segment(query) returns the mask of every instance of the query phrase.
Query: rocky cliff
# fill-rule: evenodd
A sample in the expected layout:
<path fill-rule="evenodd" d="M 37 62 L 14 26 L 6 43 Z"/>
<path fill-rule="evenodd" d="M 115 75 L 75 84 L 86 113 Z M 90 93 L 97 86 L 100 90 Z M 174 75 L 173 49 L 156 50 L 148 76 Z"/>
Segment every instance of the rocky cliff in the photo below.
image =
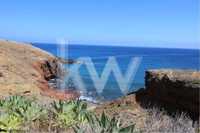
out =
<path fill-rule="evenodd" d="M 191 112 L 193 114 L 195 114 L 199 115 L 200 103 L 200 99 L 199 95 L 200 91 L 200 72 L 196 71 L 175 70 L 150 70 L 146 72 L 145 83 L 146 88 L 145 92 L 148 97 L 153 101 L 157 102 L 166 107 L 175 109 L 179 110 L 183 110 Z"/>
<path fill-rule="evenodd" d="M 145 87 L 136 92 L 130 93 L 129 95 L 110 102 L 108 102 L 96 108 L 96 112 L 100 114 L 100 113 L 105 112 L 113 116 L 122 116 L 122 120 L 126 121 L 129 120 L 137 122 L 136 126 L 143 127 L 143 124 L 147 116 L 145 113 L 144 109 L 147 110 L 154 108 L 158 108 L 158 110 L 163 109 L 174 116 L 177 112 L 183 112 L 190 116 L 194 121 L 199 120 L 200 96 L 199 98 L 200 88 L 200 72 L 196 71 L 176 70 L 165 70 L 150 70 L 146 71 L 145 78 Z"/>
<path fill-rule="evenodd" d="M 75 92 L 67 92 L 65 93 L 57 91 L 53 89 L 48 85 L 48 81 L 53 78 L 54 78 L 58 77 L 56 76 L 61 73 L 61 69 L 59 67 L 58 59 L 52 55 L 38 48 L 34 47 L 30 44 L 21 43 L 10 41 L 0 40 L 0 97 L 3 97 L 13 95 L 22 95 L 33 96 L 37 98 L 42 99 L 46 97 L 44 96 L 51 97 L 61 99 L 70 99 L 75 97 L 78 96 Z"/>

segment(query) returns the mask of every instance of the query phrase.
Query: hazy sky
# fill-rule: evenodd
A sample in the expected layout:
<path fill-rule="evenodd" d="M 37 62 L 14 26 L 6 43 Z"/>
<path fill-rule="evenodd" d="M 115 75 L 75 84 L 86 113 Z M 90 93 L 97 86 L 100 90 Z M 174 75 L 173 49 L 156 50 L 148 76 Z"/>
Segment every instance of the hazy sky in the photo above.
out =
<path fill-rule="evenodd" d="M 56 42 L 56 39 L 65 38 L 74 43 L 101 44 L 123 45 L 138 46 L 174 47 L 193 48 L 197 48 L 200 41 L 199 36 L 200 27 L 199 24 L 199 0 L 0 0 L 0 38 L 11 39 L 20 41 L 43 42 Z"/>

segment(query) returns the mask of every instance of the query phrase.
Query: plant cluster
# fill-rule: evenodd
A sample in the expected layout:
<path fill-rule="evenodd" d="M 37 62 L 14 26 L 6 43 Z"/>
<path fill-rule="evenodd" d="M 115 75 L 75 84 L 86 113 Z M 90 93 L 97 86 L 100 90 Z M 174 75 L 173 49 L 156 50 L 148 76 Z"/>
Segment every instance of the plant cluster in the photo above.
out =
<path fill-rule="evenodd" d="M 110 118 L 103 112 L 101 116 L 99 117 L 95 115 L 91 115 L 87 116 L 88 123 L 82 125 L 78 125 L 74 127 L 74 129 L 75 133 L 136 133 L 135 129 L 135 125 L 131 125 L 127 127 L 122 127 L 120 120 L 116 119 L 115 117 L 111 118 Z"/>
<path fill-rule="evenodd" d="M 44 108 L 35 103 L 33 100 L 27 99 L 21 96 L 13 96 L 5 99 L 1 100 L 0 101 L 0 112 L 1 110 L 0 117 L 0 129 L 3 131 L 8 132 L 13 131 L 26 130 L 21 128 L 24 127 L 25 124 L 32 124 L 32 122 L 42 119 L 46 114 L 47 112 Z"/>
<path fill-rule="evenodd" d="M 36 100 L 29 99 L 22 96 L 13 96 L 0 100 L 0 132 L 29 132 L 30 130 L 40 132 L 61 132 L 66 131 L 71 128 L 75 133 L 90 133 L 88 132 L 95 133 L 132 133 L 134 130 L 134 125 L 127 127 L 121 127 L 120 121 L 114 118 L 111 119 L 104 113 L 99 117 L 92 112 L 88 111 L 87 104 L 79 100 L 71 101 L 55 101 L 48 106 L 41 106 L 34 101 Z"/>
<path fill-rule="evenodd" d="M 87 111 L 87 104 L 82 102 L 78 100 L 76 101 L 57 101 L 59 102 L 54 101 L 52 104 L 52 109 L 51 111 L 54 117 L 57 126 L 65 127 L 69 127 L 77 123 L 86 121 L 86 118 L 89 113 L 89 111 Z"/>

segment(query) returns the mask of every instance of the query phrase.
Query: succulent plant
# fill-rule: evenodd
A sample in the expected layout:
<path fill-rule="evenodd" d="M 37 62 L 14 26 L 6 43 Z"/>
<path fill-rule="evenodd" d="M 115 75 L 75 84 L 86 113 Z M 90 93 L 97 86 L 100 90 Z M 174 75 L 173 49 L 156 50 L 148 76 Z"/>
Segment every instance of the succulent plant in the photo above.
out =
<path fill-rule="evenodd" d="M 14 113 L 20 117 L 23 118 L 24 121 L 29 122 L 36 121 L 34 120 L 40 119 L 40 117 L 45 115 L 46 113 L 47 115 L 47 111 L 41 107 L 37 104 L 33 103 L 28 103 L 30 104 L 27 104 L 23 106 L 16 108 L 15 107 Z"/>
<path fill-rule="evenodd" d="M 0 100 L 0 108 L 2 108 L 11 114 L 15 114 L 13 115 L 21 117 L 24 121 L 33 121 L 40 117 L 42 115 L 46 113 L 46 110 L 41 107 L 37 104 L 33 102 L 33 101 L 22 96 L 12 96 L 8 98 L 3 100 Z"/>
<path fill-rule="evenodd" d="M 87 128 L 82 127 L 78 125 L 74 126 L 73 128 L 75 132 L 76 133 L 89 133 L 87 132 L 96 133 L 134 133 L 135 131 L 135 125 L 131 125 L 127 127 L 121 127 L 121 124 L 119 120 L 118 120 L 114 117 L 111 119 L 103 112 L 100 118 L 95 115 L 89 115 L 87 118 L 89 123 L 88 124 L 86 127 Z"/>
<path fill-rule="evenodd" d="M 32 103 L 32 101 L 23 97 L 24 96 L 12 96 L 7 98 L 6 98 L 2 100 L 0 100 L 0 108 L 3 108 L 7 111 L 11 111 L 11 112 L 15 110 L 17 108 L 23 107 L 28 105 L 26 104 L 28 104 Z"/>
<path fill-rule="evenodd" d="M 87 109 L 87 104 L 82 102 L 78 100 L 76 101 L 68 101 L 70 102 L 64 101 L 60 101 L 56 102 L 54 101 L 52 105 L 53 109 L 53 112 L 58 123 L 60 125 L 68 127 L 79 122 L 84 122 L 86 120 L 86 116 L 88 112 Z"/>
<path fill-rule="evenodd" d="M 14 115 L 12 115 L 5 113 L 6 114 L 1 114 L 0 117 L 0 131 L 3 132 L 16 132 L 20 130 L 22 125 L 22 120 L 21 118 Z"/>

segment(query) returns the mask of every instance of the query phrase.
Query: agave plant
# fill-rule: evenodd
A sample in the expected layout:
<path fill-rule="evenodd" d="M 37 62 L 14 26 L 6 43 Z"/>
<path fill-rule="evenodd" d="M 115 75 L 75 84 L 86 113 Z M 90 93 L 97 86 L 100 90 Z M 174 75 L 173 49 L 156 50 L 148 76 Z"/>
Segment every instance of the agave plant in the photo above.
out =
<path fill-rule="evenodd" d="M 39 119 L 46 114 L 47 114 L 47 111 L 38 105 L 39 104 L 34 103 L 30 103 L 28 104 L 23 105 L 25 106 L 21 106 L 17 108 L 16 107 L 14 111 L 15 115 L 16 115 L 22 118 L 23 120 L 24 121 L 29 123 L 38 119 Z"/>
<path fill-rule="evenodd" d="M 27 99 L 22 96 L 12 96 L 5 99 L 1 100 L 0 101 L 0 107 L 6 110 L 7 111 L 12 112 L 17 108 L 23 107 L 26 106 L 26 105 L 31 103 L 32 101 Z"/>
<path fill-rule="evenodd" d="M 53 112 L 55 116 L 57 122 L 59 122 L 56 124 L 63 126 L 68 127 L 72 125 L 77 123 L 78 122 L 82 122 L 86 120 L 86 116 L 88 112 L 87 109 L 87 104 L 84 103 L 78 100 L 76 101 L 70 101 L 68 102 L 64 101 L 60 101 L 56 102 L 54 101 L 52 105 L 53 109 Z"/>
<path fill-rule="evenodd" d="M 12 115 L 5 113 L 6 114 L 1 114 L 0 117 L 0 132 L 16 132 L 20 130 L 22 125 L 22 120 L 21 118 L 14 115 Z"/>
<path fill-rule="evenodd" d="M 15 114 L 14 115 L 19 117 L 22 118 L 23 121 L 29 122 L 33 121 L 37 119 L 42 115 L 46 113 L 46 110 L 45 110 L 37 104 L 30 100 L 31 99 L 26 99 L 25 97 L 21 96 L 12 96 L 7 99 L 1 100 L 0 101 L 0 107 L 2 108 L 11 114 Z"/>
<path fill-rule="evenodd" d="M 71 101 L 71 104 L 75 105 L 74 108 L 75 106 L 74 111 L 77 117 L 78 121 L 82 122 L 86 121 L 86 119 L 89 113 L 87 109 L 87 104 L 83 102 L 82 103 L 79 99 L 78 101 Z"/>
<path fill-rule="evenodd" d="M 84 125 L 81 126 L 79 125 L 74 126 L 73 128 L 75 132 L 76 133 L 89 133 L 87 132 L 96 133 L 134 133 L 135 131 L 135 125 L 131 125 L 127 127 L 122 127 L 121 122 L 120 124 L 120 120 L 117 120 L 114 116 L 111 120 L 108 116 L 106 116 L 104 112 L 103 112 L 100 118 L 95 115 L 88 115 L 88 117 L 87 118 L 89 123 L 85 126 L 87 128 L 84 128 Z"/>

